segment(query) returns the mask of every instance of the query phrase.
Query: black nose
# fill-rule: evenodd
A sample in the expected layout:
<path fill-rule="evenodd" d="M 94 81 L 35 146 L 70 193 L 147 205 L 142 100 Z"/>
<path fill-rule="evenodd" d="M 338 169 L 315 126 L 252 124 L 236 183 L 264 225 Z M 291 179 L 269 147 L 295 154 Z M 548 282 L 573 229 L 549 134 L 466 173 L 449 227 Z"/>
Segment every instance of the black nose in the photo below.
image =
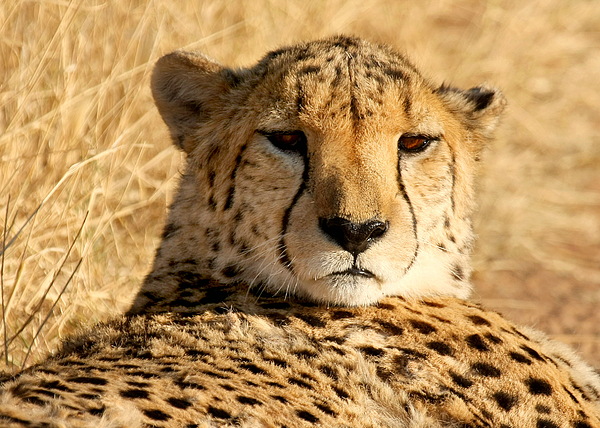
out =
<path fill-rule="evenodd" d="M 330 237 L 344 249 L 355 256 L 364 251 L 374 242 L 379 238 L 385 234 L 390 223 L 372 219 L 362 223 L 355 223 L 343 218 L 337 217 L 329 219 L 319 218 L 319 225 L 322 231 Z"/>

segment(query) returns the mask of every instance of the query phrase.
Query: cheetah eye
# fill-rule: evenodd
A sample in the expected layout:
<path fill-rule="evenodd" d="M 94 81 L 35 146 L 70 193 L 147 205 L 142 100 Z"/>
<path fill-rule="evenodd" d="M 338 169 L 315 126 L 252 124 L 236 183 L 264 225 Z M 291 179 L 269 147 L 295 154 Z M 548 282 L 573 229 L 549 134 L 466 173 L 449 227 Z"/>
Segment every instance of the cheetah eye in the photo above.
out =
<path fill-rule="evenodd" d="M 303 154 L 306 153 L 306 135 L 301 131 L 279 132 L 268 132 L 258 131 L 263 135 L 276 147 L 281 150 L 288 152 L 295 152 Z"/>
<path fill-rule="evenodd" d="M 399 138 L 398 145 L 399 150 L 406 152 L 414 153 L 422 151 L 426 148 L 433 142 L 439 139 L 436 137 L 432 137 L 424 135 L 420 135 L 404 134 Z"/>

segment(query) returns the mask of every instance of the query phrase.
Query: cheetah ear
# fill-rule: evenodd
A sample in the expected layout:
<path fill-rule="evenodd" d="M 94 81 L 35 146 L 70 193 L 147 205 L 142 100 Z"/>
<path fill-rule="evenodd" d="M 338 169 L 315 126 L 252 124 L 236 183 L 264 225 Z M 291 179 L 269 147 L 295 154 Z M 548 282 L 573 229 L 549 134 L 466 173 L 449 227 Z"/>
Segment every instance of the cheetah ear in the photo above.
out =
<path fill-rule="evenodd" d="M 153 96 L 158 109 L 163 119 L 168 126 L 174 143 L 188 154 L 196 145 L 194 137 L 195 131 L 206 122 L 219 107 L 223 96 L 229 91 L 234 77 L 232 72 L 209 58 L 199 53 L 176 51 L 158 59 L 153 72 L 151 84 Z"/>
<path fill-rule="evenodd" d="M 502 93 L 497 89 L 486 86 L 475 87 L 467 90 L 462 90 L 445 85 L 443 85 L 435 91 L 450 109 L 461 116 L 464 121 L 466 126 L 473 131 L 478 138 L 486 140 L 492 137 L 497 126 L 501 115 L 505 108 L 506 104 L 506 100 Z"/>

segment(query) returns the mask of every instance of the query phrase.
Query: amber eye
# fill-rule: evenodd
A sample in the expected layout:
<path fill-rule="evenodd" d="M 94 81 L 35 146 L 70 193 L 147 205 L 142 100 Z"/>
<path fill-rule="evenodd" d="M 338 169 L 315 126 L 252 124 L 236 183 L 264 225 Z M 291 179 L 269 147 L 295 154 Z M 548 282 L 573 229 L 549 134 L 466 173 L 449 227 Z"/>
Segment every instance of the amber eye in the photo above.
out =
<path fill-rule="evenodd" d="M 438 140 L 438 137 L 432 137 L 424 135 L 416 135 L 406 134 L 401 136 L 398 142 L 398 146 L 400 150 L 407 152 L 419 152 L 423 150 L 428 147 L 431 142 Z"/>
<path fill-rule="evenodd" d="M 259 131 L 259 133 L 263 134 L 274 146 L 283 151 L 296 152 L 303 154 L 306 152 L 306 135 L 301 131 L 279 132 L 263 132 Z"/>

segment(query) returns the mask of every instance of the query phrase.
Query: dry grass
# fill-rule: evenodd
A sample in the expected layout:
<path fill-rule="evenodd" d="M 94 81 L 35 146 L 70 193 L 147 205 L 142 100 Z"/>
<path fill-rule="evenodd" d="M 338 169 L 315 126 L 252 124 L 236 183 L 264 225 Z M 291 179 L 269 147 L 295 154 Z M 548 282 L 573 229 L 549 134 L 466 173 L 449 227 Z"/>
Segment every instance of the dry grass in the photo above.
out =
<path fill-rule="evenodd" d="M 440 83 L 445 78 L 462 87 L 489 81 L 504 89 L 511 105 L 499 140 L 490 148 L 482 183 L 481 210 L 477 222 L 480 241 L 476 257 L 478 297 L 494 307 L 523 316 L 580 347 L 599 363 L 600 316 L 594 309 L 582 314 L 581 306 L 592 308 L 600 302 L 600 15 L 600 6 L 591 1 L 444 1 L 419 2 L 372 0 L 260 0 L 187 2 L 127 0 L 7 0 L 0 7 L 0 217 L 2 316 L 0 350 L 3 369 L 14 370 L 39 360 L 77 326 L 102 320 L 125 309 L 150 264 L 181 156 L 171 147 L 148 91 L 148 75 L 157 57 L 180 46 L 201 51 L 232 65 L 249 64 L 268 49 L 298 40 L 340 32 L 356 34 L 396 45 Z M 553 306 L 558 312 L 538 311 Z M 561 305 L 544 305 L 557 300 Z"/>

